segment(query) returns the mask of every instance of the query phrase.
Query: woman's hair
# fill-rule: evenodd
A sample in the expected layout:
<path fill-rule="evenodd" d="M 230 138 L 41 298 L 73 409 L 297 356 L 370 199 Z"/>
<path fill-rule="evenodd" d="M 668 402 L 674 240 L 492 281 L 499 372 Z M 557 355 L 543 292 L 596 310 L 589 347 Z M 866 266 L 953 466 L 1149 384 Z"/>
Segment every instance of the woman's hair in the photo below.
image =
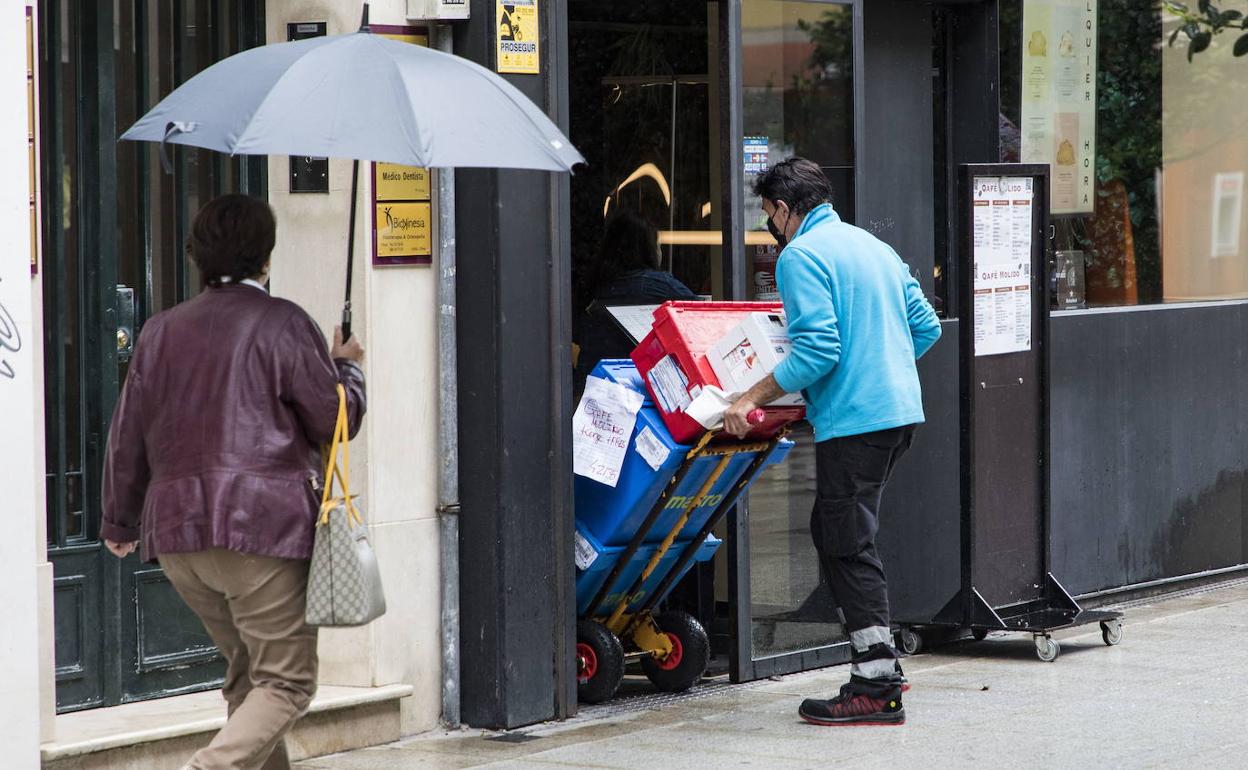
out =
<path fill-rule="evenodd" d="M 600 285 L 628 272 L 646 269 L 659 269 L 659 254 L 657 231 L 648 221 L 632 211 L 621 209 L 612 214 L 606 221 L 599 255 L 595 285 Z"/>
<path fill-rule="evenodd" d="M 207 285 L 219 285 L 224 279 L 236 282 L 261 274 L 275 245 L 275 217 L 268 203 L 258 198 L 239 194 L 227 194 L 211 200 L 200 209 L 193 222 L 186 246 L 187 254 L 199 270 L 203 283 Z"/>

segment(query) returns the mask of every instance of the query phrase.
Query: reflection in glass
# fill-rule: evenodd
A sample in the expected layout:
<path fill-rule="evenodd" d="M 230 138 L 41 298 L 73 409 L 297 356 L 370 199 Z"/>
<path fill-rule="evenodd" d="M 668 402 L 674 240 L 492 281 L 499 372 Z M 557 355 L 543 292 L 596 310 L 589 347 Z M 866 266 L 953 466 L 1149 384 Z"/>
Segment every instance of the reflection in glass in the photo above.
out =
<path fill-rule="evenodd" d="M 1186 38 L 1180 35 L 1173 47 L 1167 42 L 1181 31 L 1182 20 L 1153 4 L 1121 0 L 1100 0 L 1097 19 L 1096 203 L 1093 215 L 1056 218 L 1056 248 L 1085 253 L 1087 305 L 1094 306 L 1143 304 L 1176 301 L 1248 297 L 1248 218 L 1243 217 L 1242 176 L 1248 169 L 1248 139 L 1242 130 L 1248 117 L 1248 86 L 1242 58 L 1233 56 L 1233 36 L 1216 36 L 1211 46 L 1189 58 Z M 1021 102 L 1023 0 L 1002 0 L 1001 11 L 1002 161 L 1018 160 L 1017 139 Z"/>
<path fill-rule="evenodd" d="M 853 114 L 853 15 L 850 5 L 770 0 L 746 0 L 743 6 L 743 95 L 746 165 L 746 253 L 751 262 L 751 299 L 778 301 L 773 269 L 779 252 L 767 231 L 761 202 L 748 191 L 754 176 L 763 168 L 796 154 L 818 162 L 833 184 L 834 206 L 845 220 L 853 222 L 854 125 Z M 785 462 L 767 469 L 749 492 L 749 540 L 752 647 L 754 659 L 828 646 L 846 639 L 811 540 L 810 519 L 816 488 L 814 439 L 811 429 L 804 422 L 789 436 L 797 444 Z"/>
<path fill-rule="evenodd" d="M 719 216 L 718 121 L 713 118 L 711 74 L 715 4 L 684 3 L 674 4 L 648 0 L 626 5 L 585 0 L 569 0 L 570 137 L 589 161 L 586 169 L 572 178 L 572 242 L 574 307 L 582 310 L 592 297 L 592 277 L 606 219 L 614 209 L 628 209 L 644 217 L 659 233 L 663 268 L 699 295 L 718 293 L 722 222 Z"/>
<path fill-rule="evenodd" d="M 750 191 L 754 177 L 766 167 L 797 154 L 817 162 L 832 182 L 835 208 L 845 221 L 854 221 L 853 188 L 854 153 L 853 126 L 852 10 L 849 6 L 773 0 L 756 0 L 743 6 L 743 103 L 744 117 L 746 254 L 751 263 L 750 299 L 777 301 L 774 273 L 778 250 L 767 230 L 761 201 Z"/>

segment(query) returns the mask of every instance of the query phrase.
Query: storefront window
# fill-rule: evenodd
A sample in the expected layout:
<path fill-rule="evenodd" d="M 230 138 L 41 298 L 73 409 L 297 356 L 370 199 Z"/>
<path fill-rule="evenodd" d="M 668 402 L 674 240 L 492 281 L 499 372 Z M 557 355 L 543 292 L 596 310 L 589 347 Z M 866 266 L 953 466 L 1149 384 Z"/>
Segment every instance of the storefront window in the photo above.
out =
<path fill-rule="evenodd" d="M 778 300 L 773 268 L 779 251 L 766 228 L 761 202 L 748 191 L 755 175 L 764 167 L 796 154 L 818 162 L 833 183 L 834 205 L 844 220 L 853 221 L 854 128 L 853 101 L 853 15 L 851 6 L 831 3 L 745 0 L 742 10 L 746 209 L 744 215 L 751 300 Z M 832 599 L 823 581 L 808 527 L 815 497 L 814 442 L 810 427 L 802 422 L 790 436 L 797 444 L 785 462 L 766 470 L 751 489 L 749 500 L 750 589 L 754 658 L 762 658 L 826 646 L 845 640 Z"/>
<path fill-rule="evenodd" d="M 585 308 L 600 287 L 600 259 L 606 222 L 619 211 L 637 215 L 656 230 L 661 248 L 661 267 L 698 295 L 718 295 L 722 273 L 718 122 L 713 82 L 717 23 L 716 4 L 642 2 L 626 5 L 574 0 L 569 3 L 571 138 L 587 159 L 587 167 L 572 178 L 573 298 L 577 309 Z"/>
<path fill-rule="evenodd" d="M 1090 212 L 1054 217 L 1058 260 L 1067 268 L 1083 268 L 1084 299 L 1089 307 L 1248 297 L 1248 240 L 1244 232 L 1244 175 L 1248 165 L 1248 59 L 1233 57 L 1234 35 L 1215 35 L 1208 48 L 1189 57 L 1185 37 L 1180 35 L 1173 47 L 1167 43 L 1184 23 L 1155 4 L 1121 0 L 1102 0 L 1095 4 L 1095 127 L 1080 125 L 1071 130 L 1095 134 Z M 1027 144 L 1032 127 L 1023 105 L 1035 83 L 1037 72 L 1058 72 L 1065 43 L 1050 21 L 1083 12 L 1086 4 L 1049 0 L 1003 0 L 1001 7 L 1001 156 L 1004 161 L 1028 160 Z M 1055 182 L 1062 163 L 1076 158 L 1055 144 Z M 1079 29 L 1072 32 L 1073 44 L 1079 46 Z M 1046 39 L 1038 24 L 1054 31 Z M 1068 125 L 1075 127 L 1075 118 L 1065 116 Z"/>

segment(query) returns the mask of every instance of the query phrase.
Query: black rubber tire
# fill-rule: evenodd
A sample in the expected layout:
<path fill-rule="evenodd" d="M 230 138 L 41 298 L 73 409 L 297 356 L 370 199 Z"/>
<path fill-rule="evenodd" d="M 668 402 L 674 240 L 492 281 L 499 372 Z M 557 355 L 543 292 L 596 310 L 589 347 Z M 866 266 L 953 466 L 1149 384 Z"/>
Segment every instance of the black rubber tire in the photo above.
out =
<path fill-rule="evenodd" d="M 1121 620 L 1103 621 L 1100 624 L 1104 643 L 1108 646 L 1115 646 L 1121 642 L 1123 632 Z"/>
<path fill-rule="evenodd" d="M 989 631 L 985 628 L 972 628 L 972 634 L 973 638 L 977 641 L 983 641 L 988 635 Z"/>
<path fill-rule="evenodd" d="M 924 645 L 924 641 L 921 635 L 916 631 L 910 628 L 901 628 L 897 635 L 898 639 L 898 647 L 905 655 L 915 655 L 921 652 Z"/>
<path fill-rule="evenodd" d="M 1036 636 L 1034 641 L 1038 658 L 1044 662 L 1052 663 L 1060 656 L 1060 645 L 1058 640 L 1045 636 Z"/>
<path fill-rule="evenodd" d="M 652 656 L 641 657 L 641 666 L 646 676 L 658 689 L 669 692 L 683 692 L 700 681 L 709 664 L 710 648 L 708 635 L 698 620 L 687 613 L 670 610 L 655 617 L 655 622 L 660 631 L 675 637 L 680 646 L 680 659 L 674 668 L 666 668 Z"/>
<path fill-rule="evenodd" d="M 579 659 L 578 661 L 578 685 L 577 690 L 578 700 L 587 703 L 599 703 L 609 699 L 615 695 L 623 679 L 625 662 L 622 644 L 616 636 L 600 623 L 589 620 L 580 620 L 577 626 L 577 645 L 586 645 L 592 652 L 595 658 L 593 675 L 581 682 Z"/>

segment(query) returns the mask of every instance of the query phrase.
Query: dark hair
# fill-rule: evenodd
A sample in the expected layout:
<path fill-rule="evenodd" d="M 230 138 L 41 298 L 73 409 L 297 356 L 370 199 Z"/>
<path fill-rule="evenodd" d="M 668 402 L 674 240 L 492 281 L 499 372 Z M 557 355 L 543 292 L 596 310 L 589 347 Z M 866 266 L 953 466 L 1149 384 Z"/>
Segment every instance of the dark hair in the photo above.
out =
<path fill-rule="evenodd" d="M 211 200 L 200 209 L 193 222 L 186 246 L 187 254 L 199 269 L 203 283 L 210 285 L 219 285 L 224 277 L 237 282 L 262 273 L 275 244 L 275 217 L 268 203 L 258 198 L 239 194 L 227 194 Z"/>
<path fill-rule="evenodd" d="M 831 184 L 818 165 L 809 160 L 795 156 L 773 165 L 758 175 L 753 184 L 754 194 L 768 201 L 784 201 L 795 215 L 804 215 L 819 205 L 832 202 L 832 189 Z"/>
<path fill-rule="evenodd" d="M 659 254 L 657 232 L 653 225 L 639 215 L 629 210 L 621 209 L 612 214 L 606 221 L 599 256 L 595 285 L 599 286 L 606 282 L 631 271 L 647 269 L 657 269 L 659 264 Z"/>

